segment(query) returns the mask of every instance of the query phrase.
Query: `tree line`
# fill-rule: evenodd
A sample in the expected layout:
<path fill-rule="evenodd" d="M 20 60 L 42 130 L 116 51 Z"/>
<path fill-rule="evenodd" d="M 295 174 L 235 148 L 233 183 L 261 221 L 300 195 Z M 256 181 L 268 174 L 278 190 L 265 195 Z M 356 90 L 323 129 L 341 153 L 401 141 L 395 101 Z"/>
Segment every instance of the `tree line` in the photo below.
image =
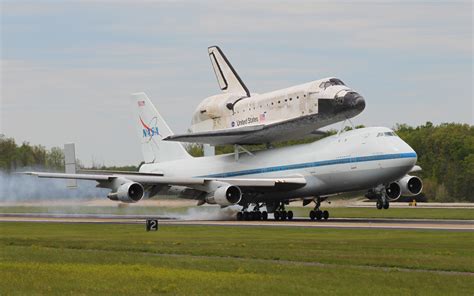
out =
<path fill-rule="evenodd" d="M 418 153 L 418 163 L 423 169 L 417 174 L 424 180 L 424 196 L 431 201 L 465 201 L 474 202 L 474 126 L 466 124 L 444 123 L 436 126 L 429 122 L 423 125 L 415 127 L 404 124 L 396 125 L 395 132 Z M 28 167 L 39 167 L 49 170 L 64 171 L 64 155 L 62 149 L 58 147 L 48 149 L 40 145 L 31 145 L 26 142 L 19 145 L 11 138 L 0 134 L 0 170 L 8 172 Z M 296 140 L 271 144 L 274 148 L 311 142 L 318 139 L 312 139 Z M 113 170 L 138 170 L 139 166 L 113 167 L 99 166 L 95 165 L 92 169 Z M 202 145 L 188 145 L 187 150 L 194 156 L 198 157 L 203 155 Z M 233 153 L 233 146 L 217 146 L 215 154 Z M 266 149 L 265 145 L 245 146 L 250 151 Z M 325 136 L 335 134 L 336 130 L 329 130 Z M 359 128 L 364 126 L 355 126 Z"/>

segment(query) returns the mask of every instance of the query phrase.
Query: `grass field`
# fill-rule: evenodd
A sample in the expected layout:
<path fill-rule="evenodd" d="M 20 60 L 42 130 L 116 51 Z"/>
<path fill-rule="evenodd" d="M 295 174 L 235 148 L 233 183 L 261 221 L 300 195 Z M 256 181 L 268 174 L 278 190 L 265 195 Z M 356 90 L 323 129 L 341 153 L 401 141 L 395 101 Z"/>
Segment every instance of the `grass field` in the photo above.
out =
<path fill-rule="evenodd" d="M 400 218 L 423 219 L 447 219 L 474 220 L 474 209 L 452 208 L 443 209 L 435 208 L 391 208 L 388 210 L 378 210 L 374 208 L 368 208 L 341 207 L 337 208 L 327 208 L 330 212 L 330 216 L 334 218 Z M 137 206 L 133 206 L 122 208 L 116 207 L 92 206 L 53 206 L 49 207 L 29 206 L 8 206 L 0 207 L 0 213 L 54 213 L 87 214 L 125 214 L 176 215 L 185 215 L 190 208 L 196 211 L 202 211 L 211 210 L 218 211 L 218 207 L 173 207 Z M 293 207 L 287 208 L 294 211 L 297 216 L 307 217 L 311 207 Z"/>
<path fill-rule="evenodd" d="M 266 227 L 161 226 L 159 232 L 144 232 L 144 225 L 96 224 L 53 224 L 1 223 L 0 228 L 0 294 L 56 294 L 116 294 L 213 295 L 270 294 L 275 295 L 302 294 L 315 295 L 472 295 L 474 290 L 474 232 L 425 231 L 417 230 L 360 230 Z"/>
<path fill-rule="evenodd" d="M 474 209 L 446 208 L 391 208 L 387 210 L 378 210 L 375 208 L 339 207 L 337 208 L 326 208 L 330 213 L 330 217 L 343 218 L 390 218 L 413 219 L 443 219 L 466 220 L 474 220 Z M 294 207 L 296 208 L 291 208 L 297 216 L 307 217 L 310 210 L 310 208 Z"/>

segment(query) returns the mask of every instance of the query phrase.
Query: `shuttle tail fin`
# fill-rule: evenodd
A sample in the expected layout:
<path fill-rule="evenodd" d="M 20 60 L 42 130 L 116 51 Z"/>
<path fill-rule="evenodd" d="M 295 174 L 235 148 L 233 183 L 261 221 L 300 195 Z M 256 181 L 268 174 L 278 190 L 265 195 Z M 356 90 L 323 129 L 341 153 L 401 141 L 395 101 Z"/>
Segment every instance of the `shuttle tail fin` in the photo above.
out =
<path fill-rule="evenodd" d="M 248 98 L 251 94 L 235 70 L 222 51 L 218 46 L 212 46 L 208 48 L 209 57 L 219 85 L 222 91 L 226 92 L 239 93 Z"/>
<path fill-rule="evenodd" d="M 136 110 L 135 114 L 136 125 L 138 134 L 141 141 L 142 151 L 145 163 L 154 163 L 180 159 L 191 157 L 184 148 L 181 143 L 161 140 L 173 134 L 169 127 L 163 119 L 153 104 L 149 99 L 145 93 L 135 93 L 131 95 L 134 110 Z"/>

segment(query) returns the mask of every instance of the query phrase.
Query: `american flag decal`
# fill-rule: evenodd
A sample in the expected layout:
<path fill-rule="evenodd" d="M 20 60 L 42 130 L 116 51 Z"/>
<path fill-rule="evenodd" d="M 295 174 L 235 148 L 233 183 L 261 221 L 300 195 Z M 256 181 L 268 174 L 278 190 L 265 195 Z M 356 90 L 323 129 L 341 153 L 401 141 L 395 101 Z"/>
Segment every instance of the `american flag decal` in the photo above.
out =
<path fill-rule="evenodd" d="M 259 120 L 260 122 L 265 121 L 265 113 L 263 113 L 259 115 Z"/>
<path fill-rule="evenodd" d="M 138 101 L 138 105 L 139 107 L 143 107 L 145 105 L 145 101 Z"/>

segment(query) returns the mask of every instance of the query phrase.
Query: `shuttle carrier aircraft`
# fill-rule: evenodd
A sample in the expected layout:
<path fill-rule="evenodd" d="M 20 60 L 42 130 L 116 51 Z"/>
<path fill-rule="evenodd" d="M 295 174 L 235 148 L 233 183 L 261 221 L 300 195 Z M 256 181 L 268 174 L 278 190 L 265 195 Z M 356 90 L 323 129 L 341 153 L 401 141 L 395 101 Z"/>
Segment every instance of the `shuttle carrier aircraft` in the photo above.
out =
<path fill-rule="evenodd" d="M 389 208 L 389 201 L 398 199 L 402 195 L 417 195 L 422 189 L 422 182 L 418 177 L 407 175 L 420 167 L 416 165 L 417 155 L 414 150 L 391 130 L 383 127 L 365 128 L 343 132 L 312 143 L 280 148 L 270 149 L 252 153 L 248 152 L 205 157 L 191 157 L 179 142 L 162 141 L 164 138 L 172 136 L 172 132 L 146 95 L 142 93 L 132 94 L 133 105 L 137 112 L 135 122 L 142 145 L 142 150 L 145 162 L 136 173 L 80 174 L 33 172 L 26 173 L 43 178 L 58 178 L 94 180 L 98 182 L 97 186 L 112 189 L 108 195 L 109 199 L 126 203 L 139 202 L 145 195 L 149 197 L 159 194 L 176 194 L 178 197 L 197 200 L 199 205 L 206 203 L 223 206 L 242 205 L 242 211 L 237 214 L 237 219 L 268 219 L 268 213 L 274 213 L 275 219 L 293 219 L 293 212 L 284 210 L 289 201 L 302 200 L 304 205 L 314 202 L 315 206 L 308 216 L 314 220 L 328 219 L 330 213 L 320 210 L 321 202 L 333 194 L 358 190 L 366 190 L 370 196 L 378 198 L 377 209 Z"/>
<path fill-rule="evenodd" d="M 208 48 L 212 66 L 222 93 L 205 99 L 200 104 L 195 111 L 189 133 L 169 136 L 166 140 L 216 145 L 231 144 L 255 144 L 268 143 L 300 138 L 320 134 L 319 128 L 354 117 L 363 111 L 365 107 L 365 100 L 360 94 L 348 87 L 338 78 L 330 77 L 283 89 L 262 94 L 251 93 L 241 79 L 224 54 L 216 45 Z"/>

